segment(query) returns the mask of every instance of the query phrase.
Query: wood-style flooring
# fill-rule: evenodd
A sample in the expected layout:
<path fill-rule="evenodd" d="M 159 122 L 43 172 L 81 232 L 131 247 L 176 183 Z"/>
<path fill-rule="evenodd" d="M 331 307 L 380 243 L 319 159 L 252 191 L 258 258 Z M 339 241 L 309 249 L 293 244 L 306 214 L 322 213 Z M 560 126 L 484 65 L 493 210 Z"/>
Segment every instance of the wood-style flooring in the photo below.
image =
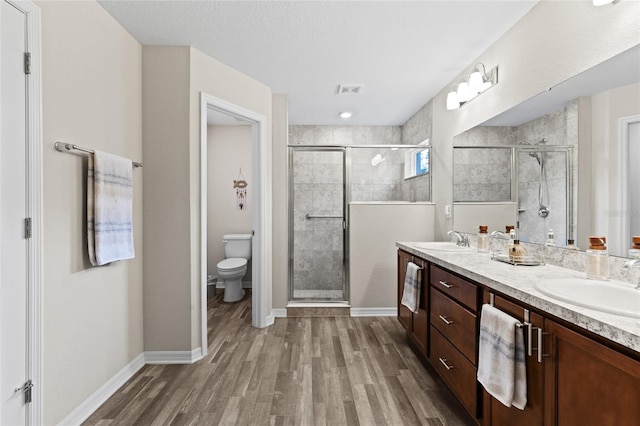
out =
<path fill-rule="evenodd" d="M 209 346 L 207 357 L 192 365 L 147 365 L 142 369 L 86 420 L 85 425 L 333 425 L 473 425 L 473 421 L 433 371 L 423 366 L 407 345 L 404 331 L 395 317 L 277 318 L 273 326 L 258 330 L 251 326 L 251 296 L 249 291 L 241 302 L 232 304 L 222 302 L 222 293 L 219 289 L 217 296 L 208 301 Z"/>

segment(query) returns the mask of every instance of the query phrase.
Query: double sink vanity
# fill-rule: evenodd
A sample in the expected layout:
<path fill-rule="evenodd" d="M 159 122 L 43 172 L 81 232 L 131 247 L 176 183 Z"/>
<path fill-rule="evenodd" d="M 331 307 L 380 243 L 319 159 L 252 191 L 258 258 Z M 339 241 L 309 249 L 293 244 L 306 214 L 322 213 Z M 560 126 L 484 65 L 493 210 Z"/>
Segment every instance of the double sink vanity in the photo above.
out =
<path fill-rule="evenodd" d="M 413 243 L 398 242 L 398 319 L 405 329 L 412 348 L 421 359 L 432 366 L 479 425 L 623 425 L 640 424 L 640 293 L 634 285 L 615 281 L 605 282 L 586 280 L 584 272 L 548 265 L 532 267 L 511 265 L 490 260 L 492 255 L 446 242 Z M 479 318 L 483 303 L 489 303 L 519 320 L 524 325 L 527 374 L 527 404 L 524 410 L 508 408 L 486 393 L 477 381 Z M 421 267 L 422 286 L 418 312 L 414 313 L 400 303 L 404 288 L 404 282 L 408 261 Z"/>

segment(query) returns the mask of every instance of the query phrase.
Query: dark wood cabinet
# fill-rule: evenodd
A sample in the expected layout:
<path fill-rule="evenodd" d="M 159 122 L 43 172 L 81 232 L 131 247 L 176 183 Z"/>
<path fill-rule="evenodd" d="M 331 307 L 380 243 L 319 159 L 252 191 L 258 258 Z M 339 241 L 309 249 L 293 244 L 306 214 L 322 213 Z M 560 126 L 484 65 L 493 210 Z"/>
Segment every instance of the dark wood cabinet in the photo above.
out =
<path fill-rule="evenodd" d="M 550 425 L 575 426 L 591 425 L 605 426 L 634 425 L 640 424 L 640 362 L 588 337 L 555 322 L 547 319 L 545 325 L 546 335 L 543 347 L 546 353 L 544 383 L 544 400 L 545 424 Z"/>
<path fill-rule="evenodd" d="M 514 407 L 507 407 L 491 396 L 483 388 L 483 425 L 512 425 L 531 426 L 543 424 L 544 385 L 544 362 L 547 362 L 546 356 L 542 358 L 542 362 L 538 362 L 537 349 L 537 328 L 544 328 L 544 317 L 532 312 L 520 303 L 514 302 L 485 290 L 483 294 L 483 303 L 490 303 L 492 293 L 494 296 L 494 306 L 524 323 L 528 312 L 528 321 L 532 326 L 531 332 L 525 326 L 525 342 L 527 354 L 526 359 L 527 383 L 527 404 L 524 410 L 520 410 Z M 532 332 L 531 345 L 531 351 L 529 351 L 528 333 Z"/>
<path fill-rule="evenodd" d="M 484 425 L 560 426 L 611 425 L 640 425 L 640 354 L 568 323 L 554 318 L 548 314 L 399 249 L 398 254 L 398 320 L 405 328 L 415 351 L 430 363 L 477 422 Z M 521 321 L 531 323 L 531 331 L 525 326 L 527 382 L 527 404 L 524 410 L 505 406 L 490 396 L 477 382 L 478 335 L 481 303 L 491 303 L 496 307 Z M 423 268 L 421 300 L 419 312 L 414 314 L 400 304 L 407 264 L 411 260 Z"/>
<path fill-rule="evenodd" d="M 427 356 L 428 338 L 428 316 L 429 296 L 428 291 L 429 287 L 428 276 L 428 266 L 427 262 L 410 254 L 403 251 L 398 251 L 398 298 L 397 302 L 398 310 L 398 319 L 405 329 L 409 338 L 423 356 Z M 420 272 L 422 285 L 418 312 L 414 313 L 410 311 L 407 307 L 401 304 L 402 297 L 404 290 L 404 283 L 408 262 L 413 262 L 422 268 Z"/>
<path fill-rule="evenodd" d="M 480 417 L 480 405 L 479 386 L 476 378 L 477 374 L 478 296 L 478 289 L 477 285 L 435 265 L 430 266 L 430 318 L 431 332 L 430 337 L 431 349 L 429 355 L 429 361 L 458 398 L 471 414 L 476 418 Z"/>

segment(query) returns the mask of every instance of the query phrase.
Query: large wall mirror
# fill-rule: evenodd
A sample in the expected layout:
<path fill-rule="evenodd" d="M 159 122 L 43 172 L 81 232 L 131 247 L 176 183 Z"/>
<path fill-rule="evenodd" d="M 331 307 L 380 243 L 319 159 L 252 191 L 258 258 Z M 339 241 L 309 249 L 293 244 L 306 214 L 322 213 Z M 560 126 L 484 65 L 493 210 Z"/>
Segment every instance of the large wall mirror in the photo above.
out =
<path fill-rule="evenodd" d="M 459 135 L 454 138 L 453 169 L 454 229 L 476 233 L 479 225 L 489 225 L 490 230 L 504 230 L 506 225 L 516 225 L 521 241 L 543 244 L 552 229 L 558 246 L 564 246 L 570 238 L 574 240 L 580 249 L 588 249 L 588 235 L 607 235 L 609 252 L 614 255 L 627 257 L 632 235 L 640 235 L 640 72 L 640 44 Z"/>

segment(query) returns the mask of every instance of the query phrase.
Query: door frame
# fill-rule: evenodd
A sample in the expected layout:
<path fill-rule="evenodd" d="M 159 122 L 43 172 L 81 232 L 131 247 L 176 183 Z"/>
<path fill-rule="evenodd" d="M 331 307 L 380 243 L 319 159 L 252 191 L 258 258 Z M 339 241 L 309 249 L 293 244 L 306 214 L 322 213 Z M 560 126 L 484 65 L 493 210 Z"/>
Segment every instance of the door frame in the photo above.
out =
<path fill-rule="evenodd" d="M 288 186 L 288 244 L 289 248 L 288 255 L 288 303 L 310 302 L 317 303 L 339 304 L 350 303 L 349 250 L 349 234 L 350 230 L 349 209 L 349 204 L 351 200 L 351 148 L 347 146 L 309 145 L 288 145 L 288 173 L 289 177 Z M 294 236 L 295 211 L 294 207 L 295 199 L 294 155 L 295 151 L 320 152 L 342 152 L 343 178 L 343 284 L 343 298 L 338 300 L 319 298 L 294 298 L 294 255 L 295 251 Z"/>
<path fill-rule="evenodd" d="M 273 316 L 267 311 L 271 293 L 271 219 L 270 215 L 271 195 L 269 190 L 270 176 L 268 172 L 267 127 L 267 120 L 265 116 L 209 94 L 201 92 L 200 113 L 200 258 L 200 270 L 199 275 L 201 310 L 201 342 L 202 356 L 207 355 L 207 188 L 207 110 L 212 109 L 251 123 L 252 131 L 252 174 L 256 182 L 251 197 L 253 209 L 252 268 L 252 325 L 257 328 L 263 328 L 273 323 Z"/>
<path fill-rule="evenodd" d="M 612 248 L 617 249 L 618 255 L 626 257 L 626 253 L 631 245 L 630 227 L 629 196 L 630 187 L 628 182 L 629 178 L 629 167 L 628 163 L 629 157 L 629 127 L 633 124 L 640 122 L 640 115 L 634 115 L 619 118 L 618 121 L 618 179 L 620 191 L 619 201 L 620 203 L 619 207 L 620 219 L 618 232 L 614 235 L 619 235 L 617 246 Z"/>
<path fill-rule="evenodd" d="M 41 92 L 41 21 L 40 8 L 29 0 L 3 0 L 25 13 L 27 29 L 27 49 L 31 56 L 30 74 L 27 75 L 27 158 L 28 180 L 27 211 L 32 220 L 32 234 L 28 246 L 27 309 L 27 341 L 29 346 L 27 364 L 27 379 L 31 379 L 34 384 L 32 391 L 32 403 L 26 407 L 26 425 L 37 425 L 42 423 L 43 397 L 43 380 L 42 332 L 43 328 L 42 279 L 42 231 L 43 227 L 42 170 Z M 2 121 L 2 111 L 0 111 L 0 124 Z"/>

